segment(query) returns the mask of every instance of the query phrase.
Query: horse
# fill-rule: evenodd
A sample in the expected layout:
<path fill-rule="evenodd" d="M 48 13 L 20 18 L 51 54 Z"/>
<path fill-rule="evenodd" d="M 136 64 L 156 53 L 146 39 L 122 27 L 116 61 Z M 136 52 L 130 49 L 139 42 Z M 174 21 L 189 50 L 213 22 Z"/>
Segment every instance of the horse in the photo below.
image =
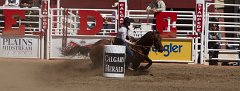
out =
<path fill-rule="evenodd" d="M 135 43 L 134 45 L 130 45 L 130 48 L 133 52 L 134 53 L 133 56 L 131 56 L 127 55 L 126 60 L 126 67 L 130 66 L 131 63 L 132 65 L 131 67 L 135 70 L 142 70 L 147 69 L 152 65 L 152 61 L 148 56 L 150 49 L 153 45 L 157 50 L 159 52 L 163 52 L 163 46 L 161 41 L 160 32 L 150 31 L 145 34 L 139 39 L 130 38 L 130 39 L 135 41 Z M 104 45 L 111 45 L 112 41 L 113 40 L 104 39 L 102 39 L 98 41 L 91 46 L 89 54 L 90 54 L 90 60 L 92 61 L 93 67 L 94 68 L 98 68 L 98 67 L 103 65 L 103 50 Z M 78 54 L 76 53 L 81 53 L 81 51 L 76 52 L 78 51 L 75 50 L 81 50 L 77 48 L 82 48 L 84 47 L 76 46 L 72 48 L 67 48 L 69 49 L 65 50 L 63 54 L 66 56 L 66 53 L 71 53 L 71 55 Z M 146 61 L 149 63 L 145 66 L 140 66 L 141 62 L 144 62 L 142 61 Z"/>

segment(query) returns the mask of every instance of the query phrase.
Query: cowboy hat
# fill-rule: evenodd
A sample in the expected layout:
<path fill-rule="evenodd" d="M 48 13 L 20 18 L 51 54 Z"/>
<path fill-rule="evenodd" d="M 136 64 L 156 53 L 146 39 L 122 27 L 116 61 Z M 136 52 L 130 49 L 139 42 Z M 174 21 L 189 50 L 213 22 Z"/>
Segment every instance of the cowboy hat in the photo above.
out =
<path fill-rule="evenodd" d="M 134 21 L 128 17 L 125 17 L 123 23 L 130 23 Z"/>

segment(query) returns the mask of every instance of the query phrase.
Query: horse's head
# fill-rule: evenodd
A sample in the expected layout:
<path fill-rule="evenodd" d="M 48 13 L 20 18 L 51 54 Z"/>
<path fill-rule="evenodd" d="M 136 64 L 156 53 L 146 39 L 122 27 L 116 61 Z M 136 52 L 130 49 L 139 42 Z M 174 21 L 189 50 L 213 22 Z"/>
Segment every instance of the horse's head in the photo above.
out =
<path fill-rule="evenodd" d="M 163 52 L 163 49 L 162 40 L 160 36 L 160 33 L 156 31 L 154 31 L 153 34 L 153 43 L 154 47 L 159 51 L 157 52 Z"/>

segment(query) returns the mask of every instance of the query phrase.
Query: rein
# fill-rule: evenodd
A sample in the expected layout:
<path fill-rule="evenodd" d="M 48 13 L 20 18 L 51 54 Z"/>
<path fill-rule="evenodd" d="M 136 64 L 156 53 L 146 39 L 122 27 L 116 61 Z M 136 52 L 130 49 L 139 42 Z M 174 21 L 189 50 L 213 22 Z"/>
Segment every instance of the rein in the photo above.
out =
<path fill-rule="evenodd" d="M 134 46 L 146 48 L 151 48 L 153 46 L 149 46 L 139 45 L 131 44 Z"/>

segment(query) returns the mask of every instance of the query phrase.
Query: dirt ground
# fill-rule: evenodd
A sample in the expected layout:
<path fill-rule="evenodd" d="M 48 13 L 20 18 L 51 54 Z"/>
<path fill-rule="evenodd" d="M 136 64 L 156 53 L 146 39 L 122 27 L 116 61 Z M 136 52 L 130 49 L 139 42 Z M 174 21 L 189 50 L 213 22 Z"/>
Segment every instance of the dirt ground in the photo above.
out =
<path fill-rule="evenodd" d="M 28 59 L 6 59 L 0 58 L 0 91 L 240 91 L 240 66 L 217 66 L 195 65 L 186 64 L 160 63 L 155 63 L 151 66 L 149 70 L 143 74 L 137 75 L 132 72 L 127 72 L 124 78 L 106 78 L 102 76 L 102 72 L 99 70 L 94 70 L 90 69 L 91 62 L 88 60 L 50 60 Z"/>

